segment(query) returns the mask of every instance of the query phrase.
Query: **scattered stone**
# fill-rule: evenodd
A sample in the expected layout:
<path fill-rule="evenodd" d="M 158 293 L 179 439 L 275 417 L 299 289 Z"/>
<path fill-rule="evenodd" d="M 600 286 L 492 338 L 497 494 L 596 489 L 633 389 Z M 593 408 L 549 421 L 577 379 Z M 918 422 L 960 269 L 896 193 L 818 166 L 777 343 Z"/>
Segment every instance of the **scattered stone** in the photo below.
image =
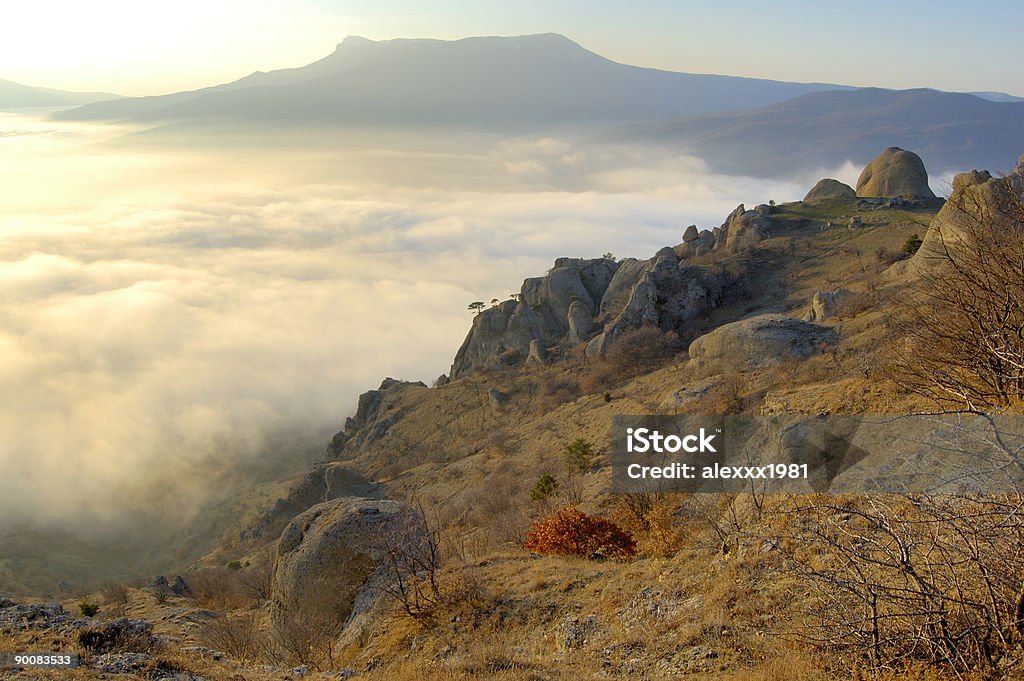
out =
<path fill-rule="evenodd" d="M 863 219 L 859 216 L 852 216 L 849 220 L 848 225 L 849 229 L 858 229 L 863 228 Z"/>
<path fill-rule="evenodd" d="M 589 639 L 598 630 L 598 621 L 596 616 L 591 615 L 586 617 L 576 616 L 567 616 L 562 622 L 559 628 L 558 639 L 558 644 L 561 651 L 566 651 L 579 648 L 587 645 Z"/>
<path fill-rule="evenodd" d="M 708 396 L 719 385 L 720 380 L 714 377 L 710 377 L 683 388 L 673 389 L 666 393 L 661 402 L 661 408 L 665 410 L 677 410 L 684 406 L 701 400 Z"/>
<path fill-rule="evenodd" d="M 183 648 L 182 647 L 182 652 L 207 658 L 217 661 L 221 660 L 225 657 L 225 653 L 203 646 L 188 646 Z"/>
<path fill-rule="evenodd" d="M 881 197 L 888 198 L 906 195 L 912 197 L 936 198 L 928 183 L 928 176 L 923 162 L 917 154 L 897 147 L 889 147 L 867 165 L 862 172 L 857 182 L 856 193 L 857 197 Z"/>
<path fill-rule="evenodd" d="M 51 628 L 73 621 L 60 604 L 56 603 L 44 604 L 19 604 L 9 599 L 4 599 L 0 604 L 0 627 L 7 627 L 17 629 L 44 628 Z M 5 607 L 3 603 L 9 603 Z"/>
<path fill-rule="evenodd" d="M 148 654 L 133 652 L 121 652 L 117 653 L 105 653 L 96 656 L 89 666 L 98 671 L 109 674 L 141 674 L 149 670 L 152 665 L 152 658 Z"/>

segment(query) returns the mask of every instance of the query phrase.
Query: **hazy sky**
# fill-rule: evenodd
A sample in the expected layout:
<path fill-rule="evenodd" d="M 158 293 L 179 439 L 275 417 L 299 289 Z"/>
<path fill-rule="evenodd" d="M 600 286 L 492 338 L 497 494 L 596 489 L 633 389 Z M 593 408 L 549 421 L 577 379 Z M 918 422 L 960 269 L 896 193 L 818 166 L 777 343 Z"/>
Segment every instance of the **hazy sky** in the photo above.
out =
<path fill-rule="evenodd" d="M 327 55 L 346 34 L 372 38 L 431 37 L 450 39 L 468 36 L 559 32 L 616 61 L 674 70 L 891 87 L 927 86 L 951 90 L 998 90 L 1024 96 L 1024 71 L 1019 70 L 1019 27 L 1024 24 L 1024 4 L 1016 0 L 993 0 L 984 4 L 909 0 L 899 3 L 875 0 L 853 2 L 729 0 L 714 1 L 520 0 L 515 2 L 354 0 L 176 0 L 172 3 L 131 0 L 44 0 L 6 4 L 0 17 L 0 78 L 64 89 L 113 91 L 126 94 L 153 94 L 234 80 L 251 72 L 302 65 Z"/>

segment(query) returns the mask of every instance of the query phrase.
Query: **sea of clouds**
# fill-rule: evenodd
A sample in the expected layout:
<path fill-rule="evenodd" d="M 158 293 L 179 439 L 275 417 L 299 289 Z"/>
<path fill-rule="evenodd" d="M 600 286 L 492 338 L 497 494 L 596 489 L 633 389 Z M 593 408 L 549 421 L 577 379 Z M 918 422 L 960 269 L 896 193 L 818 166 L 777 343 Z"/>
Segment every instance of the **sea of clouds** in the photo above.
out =
<path fill-rule="evenodd" d="M 851 165 L 776 182 L 710 174 L 702 161 L 666 151 L 584 146 L 567 138 L 444 138 L 428 134 L 308 135 L 293 140 L 214 144 L 116 127 L 55 124 L 40 116 L 0 116 L 0 520 L 6 522 L 114 524 L 140 511 L 173 507 L 184 520 L 212 490 L 220 473 L 251 457 L 287 456 L 287 452 L 269 451 L 268 438 L 280 432 L 332 433 L 354 409 L 356 397 L 388 376 L 430 382 L 448 367 L 471 322 L 467 303 L 508 297 L 525 277 L 541 275 L 557 256 L 649 257 L 661 246 L 678 243 L 685 225 L 716 226 L 740 201 L 748 204 L 799 199 L 815 180 L 827 174 L 851 183 L 857 171 Z"/>

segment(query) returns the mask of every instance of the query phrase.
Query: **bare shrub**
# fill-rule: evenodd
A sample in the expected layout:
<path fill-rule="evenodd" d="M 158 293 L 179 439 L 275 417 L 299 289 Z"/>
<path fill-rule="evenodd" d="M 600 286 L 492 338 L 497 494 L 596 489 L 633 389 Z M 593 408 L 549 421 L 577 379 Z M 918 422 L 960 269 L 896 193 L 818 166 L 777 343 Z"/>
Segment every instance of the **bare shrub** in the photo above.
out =
<path fill-rule="evenodd" d="M 201 607 L 217 610 L 228 610 L 246 606 L 249 602 L 242 590 L 237 573 L 224 567 L 212 567 L 198 569 L 186 574 L 185 578 L 197 604 Z"/>
<path fill-rule="evenodd" d="M 485 479 L 481 485 L 466 494 L 465 499 L 468 509 L 467 518 L 473 524 L 485 530 L 492 544 L 496 546 L 519 540 L 524 524 L 523 511 L 518 502 L 522 494 L 524 481 L 514 473 L 495 471 Z"/>
<path fill-rule="evenodd" d="M 618 381 L 616 370 L 606 361 L 598 361 L 590 366 L 580 381 L 580 389 L 585 394 L 590 394 L 606 392 L 614 387 Z"/>
<path fill-rule="evenodd" d="M 247 567 L 237 573 L 236 578 L 239 589 L 244 595 L 255 601 L 266 601 L 270 595 L 275 563 L 275 551 L 272 545 L 260 551 Z"/>
<path fill-rule="evenodd" d="M 562 405 L 573 401 L 579 397 L 581 393 L 579 383 L 568 376 L 552 375 L 547 375 L 542 380 L 538 387 L 534 408 L 539 413 L 545 413 Z"/>
<path fill-rule="evenodd" d="M 422 506 L 418 506 L 412 518 L 401 530 L 390 533 L 382 538 L 382 549 L 387 581 L 383 590 L 396 601 L 407 616 L 419 620 L 429 620 L 443 600 L 440 586 L 439 575 L 441 568 L 441 534 L 436 526 L 429 524 Z"/>
<path fill-rule="evenodd" d="M 345 624 L 326 613 L 316 616 L 307 614 L 285 613 L 270 631 L 266 654 L 269 659 L 275 663 L 290 666 L 308 666 L 317 671 L 335 670 L 338 666 L 338 639 Z"/>
<path fill-rule="evenodd" d="M 674 555 L 679 549 L 683 541 L 682 533 L 678 525 L 677 506 L 671 495 L 661 493 L 616 494 L 614 504 L 614 517 L 635 539 L 639 553 L 650 556 L 665 557 Z"/>
<path fill-rule="evenodd" d="M 631 376 L 651 371 L 673 361 L 678 353 L 684 349 L 682 341 L 677 333 L 670 331 L 664 331 L 654 326 L 644 326 L 624 332 L 614 339 L 605 357 L 615 373 L 620 376 Z"/>
<path fill-rule="evenodd" d="M 127 587 L 122 584 L 109 583 L 100 590 L 105 603 L 110 604 L 126 605 L 129 601 L 129 593 Z"/>
<path fill-rule="evenodd" d="M 813 597 L 807 600 L 810 623 L 796 634 L 805 641 L 867 663 L 876 668 L 892 668 L 902 663 L 917 661 L 946 666 L 958 673 L 995 669 L 1022 632 L 1024 604 L 1021 576 L 1024 572 L 1024 524 L 1020 497 L 974 499 L 954 496 L 911 495 L 885 498 L 869 498 L 850 503 L 818 502 L 791 509 L 797 530 L 783 541 L 791 569 L 813 589 Z"/>
<path fill-rule="evenodd" d="M 260 629 L 255 613 L 249 612 L 239 615 L 227 615 L 208 621 L 199 632 L 199 641 L 206 646 L 225 653 L 235 659 L 245 661 L 255 661 L 261 659 L 267 652 L 268 641 Z"/>

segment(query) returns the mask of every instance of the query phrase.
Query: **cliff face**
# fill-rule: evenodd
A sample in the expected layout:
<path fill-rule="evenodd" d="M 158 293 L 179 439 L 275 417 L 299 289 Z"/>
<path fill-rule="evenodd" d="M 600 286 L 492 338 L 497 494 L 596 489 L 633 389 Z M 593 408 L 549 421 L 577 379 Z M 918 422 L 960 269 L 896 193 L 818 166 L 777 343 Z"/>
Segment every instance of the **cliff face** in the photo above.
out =
<path fill-rule="evenodd" d="M 531 357 L 538 360 L 553 349 L 565 349 L 585 342 L 587 356 L 601 357 L 616 336 L 625 330 L 648 324 L 667 330 L 678 330 L 694 317 L 714 308 L 720 301 L 724 287 L 722 275 L 712 268 L 690 265 L 679 258 L 671 248 L 665 248 L 649 260 L 626 259 L 619 262 L 608 259 L 585 259 L 559 258 L 545 276 L 524 280 L 518 299 L 508 300 L 480 313 L 455 358 L 449 377 L 456 379 L 478 370 L 503 364 L 516 366 Z"/>

